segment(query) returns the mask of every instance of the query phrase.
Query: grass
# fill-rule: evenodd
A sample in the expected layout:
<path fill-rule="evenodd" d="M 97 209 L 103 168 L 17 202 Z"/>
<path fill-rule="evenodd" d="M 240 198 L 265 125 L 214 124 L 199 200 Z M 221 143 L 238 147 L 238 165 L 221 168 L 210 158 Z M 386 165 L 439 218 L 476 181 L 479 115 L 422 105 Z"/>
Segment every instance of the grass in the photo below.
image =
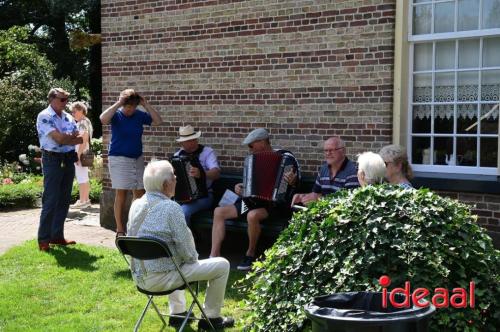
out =
<path fill-rule="evenodd" d="M 36 241 L 30 241 L 13 248 L 0 257 L 0 331 L 107 331 L 132 330 L 135 323 L 148 299 L 136 290 L 125 262 L 117 250 L 83 245 L 68 247 L 57 247 L 49 253 L 38 252 Z M 236 321 L 236 327 L 225 331 L 241 331 L 244 311 L 240 302 L 244 297 L 233 284 L 244 276 L 242 272 L 231 271 L 226 292 L 226 297 L 222 314 L 233 316 Z M 141 327 L 142 331 L 160 330 L 163 325 L 151 307 L 146 314 Z M 161 309 L 167 310 L 167 297 L 160 297 L 155 301 Z M 192 323 L 191 328 L 185 331 L 196 331 L 196 323 Z M 176 331 L 168 327 L 163 331 Z M 205 285 L 201 288 L 203 295 Z"/>

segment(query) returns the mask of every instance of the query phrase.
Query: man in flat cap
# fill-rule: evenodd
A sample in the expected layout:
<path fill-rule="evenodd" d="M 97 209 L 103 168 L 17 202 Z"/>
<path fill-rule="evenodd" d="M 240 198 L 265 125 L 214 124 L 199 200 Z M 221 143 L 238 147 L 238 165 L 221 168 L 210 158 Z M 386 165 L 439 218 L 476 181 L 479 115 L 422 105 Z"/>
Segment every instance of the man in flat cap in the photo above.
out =
<path fill-rule="evenodd" d="M 293 157 L 293 169 L 284 175 L 284 177 L 291 187 L 289 194 L 289 201 L 282 206 L 274 207 L 263 202 L 261 205 L 249 206 L 247 211 L 242 212 L 242 202 L 241 197 L 235 204 L 216 208 L 214 212 L 212 234 L 212 240 L 211 257 L 215 257 L 220 256 L 221 246 L 225 236 L 225 220 L 230 219 L 234 219 L 246 214 L 246 218 L 248 225 L 248 231 L 249 245 L 242 262 L 237 266 L 238 270 L 249 270 L 252 264 L 255 259 L 256 249 L 261 230 L 260 223 L 266 219 L 272 213 L 287 214 L 291 215 L 290 206 L 290 201 L 300 181 L 300 169 L 297 161 L 291 152 L 284 150 L 274 150 L 270 143 L 268 131 L 263 128 L 258 128 L 249 133 L 242 143 L 242 145 L 247 145 L 250 153 L 254 154 L 262 152 L 275 152 Z M 241 196 L 244 184 L 240 183 L 235 186 L 235 193 Z M 276 179 L 268 179 L 272 182 Z"/>
<path fill-rule="evenodd" d="M 190 124 L 179 128 L 179 136 L 176 140 L 182 147 L 174 155 L 174 157 L 187 157 L 192 160 L 189 172 L 189 176 L 199 179 L 205 180 L 207 192 L 207 196 L 199 198 L 187 203 L 183 203 L 181 207 L 184 213 L 187 225 L 190 226 L 190 220 L 192 215 L 199 211 L 211 208 L 213 204 L 213 193 L 211 189 L 212 183 L 220 177 L 220 169 L 217 157 L 214 150 L 210 147 L 199 144 L 198 140 L 201 135 L 201 131 L 196 132 Z"/>

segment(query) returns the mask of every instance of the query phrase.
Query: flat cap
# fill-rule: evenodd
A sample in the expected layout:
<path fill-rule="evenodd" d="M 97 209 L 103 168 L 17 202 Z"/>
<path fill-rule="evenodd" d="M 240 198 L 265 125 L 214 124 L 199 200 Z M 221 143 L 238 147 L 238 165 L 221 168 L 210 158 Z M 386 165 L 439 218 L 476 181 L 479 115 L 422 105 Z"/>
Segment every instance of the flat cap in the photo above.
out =
<path fill-rule="evenodd" d="M 263 128 L 257 128 L 250 132 L 244 140 L 243 139 L 242 145 L 247 145 L 259 140 L 269 139 L 269 134 L 267 130 Z"/>

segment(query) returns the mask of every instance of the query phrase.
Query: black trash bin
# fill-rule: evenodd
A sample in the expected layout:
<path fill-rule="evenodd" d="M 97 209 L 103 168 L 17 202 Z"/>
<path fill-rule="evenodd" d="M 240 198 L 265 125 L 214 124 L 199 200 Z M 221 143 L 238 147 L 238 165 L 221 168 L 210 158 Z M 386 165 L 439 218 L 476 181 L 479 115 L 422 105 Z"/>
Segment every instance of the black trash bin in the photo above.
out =
<path fill-rule="evenodd" d="M 382 307 L 382 292 L 347 292 L 345 293 L 337 293 L 314 298 L 313 302 L 305 306 L 305 312 L 307 316 L 312 322 L 312 332 L 319 332 L 329 331 L 334 332 L 420 332 L 428 331 L 429 319 L 436 309 L 431 303 L 428 307 L 422 308 L 413 305 L 409 308 L 394 308 L 389 302 L 386 309 Z M 396 299 L 397 303 L 402 303 L 406 297 L 402 294 L 397 294 Z"/>

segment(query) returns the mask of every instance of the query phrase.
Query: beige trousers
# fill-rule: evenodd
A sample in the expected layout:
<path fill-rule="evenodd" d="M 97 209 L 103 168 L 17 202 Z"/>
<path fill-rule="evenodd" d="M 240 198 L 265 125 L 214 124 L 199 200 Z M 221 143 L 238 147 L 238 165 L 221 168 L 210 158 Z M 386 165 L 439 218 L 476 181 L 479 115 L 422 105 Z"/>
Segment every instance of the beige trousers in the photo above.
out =
<path fill-rule="evenodd" d="M 196 263 L 182 265 L 181 270 L 188 282 L 201 281 L 208 281 L 204 305 L 203 305 L 205 312 L 209 318 L 221 317 L 220 313 L 223 303 L 230 265 L 226 259 L 221 257 L 216 257 L 197 261 Z M 136 281 L 138 286 L 147 290 L 154 291 L 161 291 L 180 287 L 183 283 L 182 279 L 177 271 L 172 271 L 167 273 L 155 272 L 149 273 L 140 280 Z M 182 289 L 181 291 L 176 291 L 169 295 L 169 300 L 170 314 L 176 314 L 186 311 L 186 304 L 185 293 Z"/>

